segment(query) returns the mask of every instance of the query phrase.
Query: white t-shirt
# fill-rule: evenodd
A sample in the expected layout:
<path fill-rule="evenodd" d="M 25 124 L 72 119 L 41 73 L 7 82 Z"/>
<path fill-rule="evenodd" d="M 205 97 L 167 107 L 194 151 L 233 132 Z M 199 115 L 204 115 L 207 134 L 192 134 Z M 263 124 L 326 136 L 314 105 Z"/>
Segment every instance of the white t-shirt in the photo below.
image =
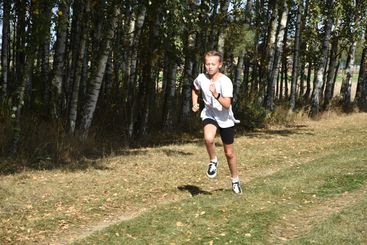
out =
<path fill-rule="evenodd" d="M 203 99 L 205 106 L 201 113 L 201 119 L 212 119 L 216 121 L 221 128 L 226 128 L 234 126 L 235 123 L 239 123 L 239 120 L 235 120 L 231 105 L 229 109 L 224 108 L 219 102 L 218 100 L 214 98 L 209 88 L 211 81 L 205 74 L 201 73 L 194 81 L 193 84 L 196 90 L 201 90 Z M 226 75 L 222 74 L 219 78 L 215 83 L 216 87 L 216 91 L 221 94 L 222 97 L 233 97 L 233 85 L 231 80 Z"/>

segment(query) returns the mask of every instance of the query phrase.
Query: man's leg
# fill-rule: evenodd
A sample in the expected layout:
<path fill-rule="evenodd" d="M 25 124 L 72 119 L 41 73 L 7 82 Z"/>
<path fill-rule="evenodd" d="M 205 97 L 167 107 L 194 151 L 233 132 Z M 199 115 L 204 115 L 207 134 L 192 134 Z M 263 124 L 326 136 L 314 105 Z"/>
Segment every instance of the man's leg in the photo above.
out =
<path fill-rule="evenodd" d="M 210 159 L 208 160 L 212 160 L 216 158 L 215 139 L 217 128 L 214 124 L 209 123 L 204 126 L 204 139 L 206 148 Z"/>
<path fill-rule="evenodd" d="M 235 153 L 234 154 L 233 144 L 223 144 L 224 148 L 224 152 L 226 157 L 230 172 L 232 178 L 238 178 L 237 161 Z"/>
<path fill-rule="evenodd" d="M 218 160 L 216 154 L 215 143 L 215 139 L 217 128 L 215 124 L 214 124 L 210 121 L 206 121 L 204 125 L 204 136 L 205 144 L 209 157 L 210 162 L 209 163 L 207 173 L 208 178 L 212 178 L 216 177 L 217 173 Z"/>

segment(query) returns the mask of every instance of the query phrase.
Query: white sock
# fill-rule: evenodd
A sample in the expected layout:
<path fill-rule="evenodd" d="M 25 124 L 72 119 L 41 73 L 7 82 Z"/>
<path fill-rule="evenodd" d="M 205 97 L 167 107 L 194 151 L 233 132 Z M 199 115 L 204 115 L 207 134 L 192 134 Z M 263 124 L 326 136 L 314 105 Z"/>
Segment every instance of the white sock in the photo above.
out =
<path fill-rule="evenodd" d="M 239 177 L 237 176 L 236 177 L 232 177 L 232 179 L 231 177 L 232 183 L 239 182 Z"/>
<path fill-rule="evenodd" d="M 218 161 L 216 156 L 215 158 L 210 160 L 212 162 L 217 162 Z"/>

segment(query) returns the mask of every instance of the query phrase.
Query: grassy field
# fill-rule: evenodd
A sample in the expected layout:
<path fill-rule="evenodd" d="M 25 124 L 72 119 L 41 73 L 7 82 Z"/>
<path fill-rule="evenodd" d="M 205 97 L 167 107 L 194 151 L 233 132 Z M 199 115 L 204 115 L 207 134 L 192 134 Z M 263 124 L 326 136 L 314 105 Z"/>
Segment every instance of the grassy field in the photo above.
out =
<path fill-rule="evenodd" d="M 229 175 L 220 144 L 218 142 L 219 170 L 217 178 L 210 181 L 206 176 L 207 156 L 201 139 L 193 139 L 172 145 L 128 150 L 121 149 L 112 156 L 93 162 L 87 170 L 26 171 L 18 174 L 0 177 L 0 244 L 219 244 L 367 244 L 367 113 L 345 116 L 327 115 L 315 122 L 301 117 L 296 122 L 284 127 L 275 126 L 236 136 L 236 149 L 244 193 L 238 196 L 231 192 Z"/>

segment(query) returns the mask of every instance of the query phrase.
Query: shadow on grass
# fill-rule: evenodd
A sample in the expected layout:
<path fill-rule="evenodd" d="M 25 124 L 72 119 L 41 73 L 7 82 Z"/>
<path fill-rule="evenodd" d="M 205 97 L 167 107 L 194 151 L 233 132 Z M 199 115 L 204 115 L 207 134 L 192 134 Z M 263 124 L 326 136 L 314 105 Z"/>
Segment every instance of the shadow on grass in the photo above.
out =
<path fill-rule="evenodd" d="M 287 126 L 286 128 L 282 129 L 269 129 L 271 128 L 257 130 L 253 132 L 244 133 L 245 136 L 252 138 L 269 138 L 272 136 L 276 135 L 286 137 L 294 135 L 303 135 L 301 134 L 308 135 L 314 135 L 314 134 L 311 129 L 307 128 L 307 126 L 305 125 L 293 125 L 291 126 Z"/>
<path fill-rule="evenodd" d="M 119 156 L 144 155 L 149 154 L 152 148 L 167 147 L 159 150 L 167 156 L 189 156 L 194 153 L 173 149 L 166 148 L 171 145 L 180 145 L 190 143 L 202 147 L 204 143 L 202 129 L 184 133 L 170 132 L 158 132 L 126 144 L 120 136 L 114 136 L 97 137 L 84 144 L 72 137 L 66 138 L 61 141 L 49 139 L 47 140 L 38 138 L 33 144 L 29 143 L 30 147 L 24 147 L 24 152 L 16 156 L 10 157 L 5 157 L 0 160 L 0 175 L 16 174 L 27 169 L 38 170 L 47 170 L 60 169 L 74 171 L 90 169 L 109 170 L 99 159 L 112 156 Z M 242 130 L 240 126 L 236 127 L 237 137 L 243 136 L 251 138 L 270 138 L 276 135 L 286 137 L 303 134 L 314 135 L 313 131 L 305 125 L 289 125 L 280 129 L 273 129 L 269 128 L 256 130 L 251 132 Z M 219 138 L 216 146 L 221 147 L 222 143 Z M 196 193 L 203 194 L 200 191 Z"/>
<path fill-rule="evenodd" d="M 212 193 L 207 191 L 203 190 L 197 186 L 191 185 L 184 185 L 176 187 L 181 191 L 186 191 L 190 193 L 192 197 L 199 195 L 212 195 Z"/>

